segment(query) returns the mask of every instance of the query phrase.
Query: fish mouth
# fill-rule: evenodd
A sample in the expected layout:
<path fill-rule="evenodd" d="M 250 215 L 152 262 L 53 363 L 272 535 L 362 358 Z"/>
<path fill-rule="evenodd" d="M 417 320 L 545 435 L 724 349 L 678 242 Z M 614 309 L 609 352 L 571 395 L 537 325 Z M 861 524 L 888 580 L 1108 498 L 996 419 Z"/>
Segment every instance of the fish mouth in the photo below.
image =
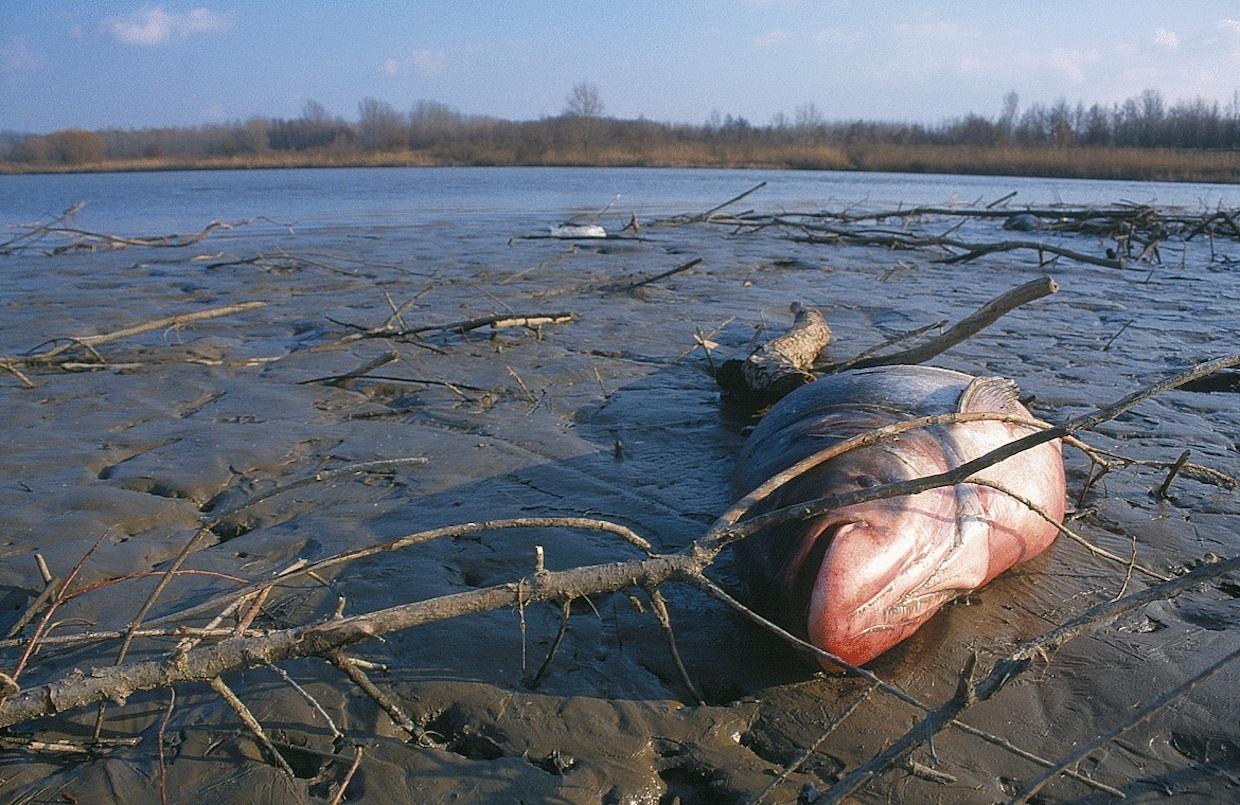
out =
<path fill-rule="evenodd" d="M 821 536 L 814 548 L 822 551 L 814 565 L 818 571 L 807 591 L 809 599 L 806 625 L 812 643 L 854 665 L 862 665 L 906 639 L 946 604 L 965 592 L 955 575 L 940 572 L 951 556 L 932 556 L 919 549 L 921 541 L 914 529 L 894 529 L 855 519 L 848 522 L 837 521 L 824 528 Z"/>

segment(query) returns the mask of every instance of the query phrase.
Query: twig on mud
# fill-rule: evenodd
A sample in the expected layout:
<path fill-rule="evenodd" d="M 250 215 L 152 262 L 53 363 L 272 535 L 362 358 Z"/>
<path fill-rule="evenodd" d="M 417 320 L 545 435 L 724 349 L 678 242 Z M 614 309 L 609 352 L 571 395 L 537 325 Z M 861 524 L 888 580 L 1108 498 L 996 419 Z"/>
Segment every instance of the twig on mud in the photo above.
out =
<path fill-rule="evenodd" d="M 333 720 L 320 703 L 301 685 L 295 680 L 283 669 L 276 665 L 269 665 L 269 669 L 276 673 L 298 693 L 323 718 L 332 734 L 333 739 L 341 739 L 345 737 Z"/>
<path fill-rule="evenodd" d="M 161 805 L 168 805 L 165 750 L 165 733 L 173 712 L 176 700 L 176 689 L 170 689 L 169 702 L 162 719 L 157 734 L 158 770 L 158 781 Z"/>
<path fill-rule="evenodd" d="M 871 694 L 876 690 L 876 686 L 871 684 L 857 697 L 827 726 L 815 741 L 781 771 L 774 781 L 751 801 L 751 805 L 759 805 L 792 774 L 798 770 L 852 714 L 858 708 L 867 701 Z"/>
<path fill-rule="evenodd" d="M 1058 292 L 1059 286 L 1052 277 L 1041 277 L 1011 289 L 990 300 L 973 313 L 958 322 L 940 335 L 930 339 L 917 346 L 897 353 L 865 358 L 855 358 L 837 367 L 828 367 L 826 371 L 838 371 L 844 368 L 857 369 L 887 365 L 921 363 L 940 354 L 992 324 L 1008 312 L 1027 303 Z"/>
<path fill-rule="evenodd" d="M 399 360 L 400 356 L 397 351 L 388 351 L 369 360 L 357 368 L 341 374 L 318 377 L 297 381 L 298 386 L 318 383 L 348 388 L 350 381 L 365 377 L 373 370 L 392 362 Z"/>
<path fill-rule="evenodd" d="M 646 591 L 652 606 L 653 611 L 667 640 L 669 652 L 685 687 L 698 705 L 705 705 L 705 700 L 692 681 L 680 655 L 666 602 L 658 587 Z"/>
<path fill-rule="evenodd" d="M 1010 803 L 1024 803 L 1034 796 L 1053 778 L 1086 757 L 1090 753 L 1142 723 L 1180 696 L 1191 690 L 1228 664 L 1240 658 L 1240 649 L 1236 649 L 1174 688 L 1161 695 L 1137 711 L 1127 720 L 1078 748 L 1058 761 L 1053 766 L 1023 788 L 1011 798 Z"/>
<path fill-rule="evenodd" d="M 0 246 L 0 254 L 11 254 L 17 251 L 34 249 L 34 244 L 50 236 L 58 236 L 68 241 L 45 252 L 49 255 L 57 255 L 77 251 L 92 252 L 107 249 L 122 249 L 133 247 L 182 248 L 201 241 L 217 231 L 224 231 L 262 221 L 285 227 L 292 233 L 292 226 L 259 216 L 231 222 L 226 222 L 216 219 L 197 232 L 178 233 L 150 236 L 121 236 L 82 229 L 68 225 L 68 219 L 84 205 L 80 204 L 72 207 L 58 218 L 49 223 L 24 225 L 22 234 Z"/>
<path fill-rule="evenodd" d="M 1166 477 L 1157 491 L 1155 496 L 1159 499 L 1166 499 L 1171 485 L 1174 479 L 1185 464 L 1191 453 L 1191 450 L 1185 449 L 1169 468 Z"/>
<path fill-rule="evenodd" d="M 545 677 L 567 633 L 571 612 L 572 600 L 567 598 L 562 603 L 560 624 L 555 637 L 543 661 L 534 675 L 528 678 L 524 685 L 531 690 L 536 689 Z"/>
<path fill-rule="evenodd" d="M 424 325 L 407 329 L 392 331 L 391 337 L 418 335 L 433 332 L 449 332 L 461 334 L 484 327 L 489 327 L 496 330 L 514 327 L 524 327 L 535 329 L 547 324 L 560 324 L 570 322 L 577 318 L 573 312 L 517 314 L 512 313 L 496 314 L 442 324 Z"/>
<path fill-rule="evenodd" d="M 998 482 L 974 476 L 964 483 L 994 489 L 1014 499 L 1057 528 L 1060 533 L 1089 550 L 1094 555 L 1126 566 L 1128 575 L 1134 569 L 1151 578 L 1161 581 L 1167 581 L 1170 577 L 1135 562 L 1135 559 L 1126 559 L 1095 545 L 1063 525 L 1032 501 Z"/>
<path fill-rule="evenodd" d="M 392 697 L 376 686 L 364 672 L 361 662 L 344 654 L 341 650 L 327 652 L 325 656 L 329 662 L 343 673 L 364 693 L 380 706 L 396 726 L 403 730 L 421 746 L 430 746 L 434 744 L 424 731 L 415 724 Z"/>
<path fill-rule="evenodd" d="M 363 748 L 360 746 L 354 746 L 354 758 L 346 773 L 342 779 L 338 790 L 332 800 L 331 805 L 340 805 L 344 800 L 348 787 L 356 773 L 360 765 L 363 754 Z"/>
<path fill-rule="evenodd" d="M 273 763 L 291 779 L 295 778 L 295 774 L 288 762 L 274 745 L 250 710 L 219 676 L 209 680 L 209 686 L 219 694 L 241 719 L 254 736 L 259 745 L 269 756 Z"/>
<path fill-rule="evenodd" d="M 336 468 L 324 469 L 286 483 L 278 484 L 272 488 L 252 496 L 225 511 L 213 516 L 205 523 L 204 527 L 211 530 L 245 510 L 253 507 L 271 498 L 300 488 L 349 476 L 368 473 L 388 473 L 398 468 L 425 465 L 429 460 L 425 457 L 414 456 L 390 459 L 382 459 L 355 463 Z"/>
<path fill-rule="evenodd" d="M 703 258 L 697 257 L 671 269 L 630 282 L 624 283 L 614 283 L 601 286 L 600 290 L 617 293 L 632 290 L 691 269 L 703 262 Z"/>
<path fill-rule="evenodd" d="M 60 357 L 75 347 L 80 347 L 91 351 L 102 363 L 102 357 L 93 349 L 98 346 L 153 331 L 180 327 L 193 322 L 217 318 L 264 307 L 267 303 L 260 301 L 246 302 L 155 319 L 103 334 L 72 337 L 54 338 L 35 347 L 26 354 L 0 357 L 0 364 L 30 366 L 54 365 Z M 58 346 L 36 352 L 41 346 L 64 341 Z"/>
<path fill-rule="evenodd" d="M 6 633 L 5 638 L 13 638 L 20 634 L 25 627 L 51 599 L 55 592 L 58 580 L 50 573 L 41 554 L 36 553 L 35 557 L 38 570 L 43 581 L 43 589 L 29 603 L 23 612 Z"/>
<path fill-rule="evenodd" d="M 650 225 L 680 225 L 704 221 L 708 220 L 715 213 L 739 201 L 767 185 L 767 181 L 762 181 L 747 190 L 701 213 L 693 214 L 686 213 L 667 219 L 656 221 Z"/>

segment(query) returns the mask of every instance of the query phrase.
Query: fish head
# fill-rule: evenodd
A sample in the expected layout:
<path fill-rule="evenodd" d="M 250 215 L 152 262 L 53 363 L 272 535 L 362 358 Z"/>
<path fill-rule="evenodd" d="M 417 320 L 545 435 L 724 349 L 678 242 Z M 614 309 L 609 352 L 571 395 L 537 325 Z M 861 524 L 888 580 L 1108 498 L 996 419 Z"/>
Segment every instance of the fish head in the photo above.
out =
<path fill-rule="evenodd" d="M 960 517 L 954 487 L 945 487 L 907 496 L 870 501 L 843 507 L 811 520 L 784 526 L 786 551 L 782 572 L 784 595 L 792 617 L 804 626 L 811 643 L 856 666 L 865 663 L 907 638 L 947 602 L 978 585 L 986 573 L 985 522 Z M 941 472 L 944 468 L 904 445 L 868 448 L 844 455 L 794 481 L 783 498 L 802 500 L 854 491 Z"/>

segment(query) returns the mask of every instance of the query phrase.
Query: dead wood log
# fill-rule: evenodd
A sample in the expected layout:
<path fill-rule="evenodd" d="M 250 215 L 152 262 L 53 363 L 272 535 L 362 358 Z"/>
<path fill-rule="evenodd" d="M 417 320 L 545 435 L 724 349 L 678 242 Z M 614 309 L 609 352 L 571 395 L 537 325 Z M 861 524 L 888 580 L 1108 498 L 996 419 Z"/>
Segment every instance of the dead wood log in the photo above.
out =
<path fill-rule="evenodd" d="M 795 302 L 790 306 L 795 318 L 792 326 L 782 335 L 768 341 L 747 355 L 727 359 L 719 367 L 714 377 L 729 401 L 756 408 L 778 400 L 800 386 L 815 380 L 810 370 L 818 356 L 830 341 L 831 331 L 821 312 Z"/>

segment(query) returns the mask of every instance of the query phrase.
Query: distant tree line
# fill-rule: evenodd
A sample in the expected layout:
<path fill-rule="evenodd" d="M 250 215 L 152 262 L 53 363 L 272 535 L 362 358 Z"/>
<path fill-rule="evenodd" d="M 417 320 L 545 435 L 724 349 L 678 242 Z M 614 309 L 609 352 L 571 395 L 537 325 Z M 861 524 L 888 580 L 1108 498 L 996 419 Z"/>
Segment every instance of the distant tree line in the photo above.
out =
<path fill-rule="evenodd" d="M 1208 150 L 1240 149 L 1240 93 L 1225 106 L 1199 98 L 1168 103 L 1153 89 L 1116 104 L 1072 105 L 1062 98 L 1050 105 L 1035 103 L 1022 110 L 1015 92 L 1008 93 L 997 116 L 970 114 L 932 124 L 867 121 L 830 121 L 813 103 L 797 107 L 791 116 L 779 112 L 768 124 L 754 125 L 743 117 L 715 112 L 701 125 L 607 118 L 596 87 L 583 81 L 572 89 L 561 115 L 530 121 L 515 121 L 463 113 L 438 101 L 421 100 L 405 112 L 378 98 L 362 99 L 355 122 L 330 114 L 321 104 L 310 100 L 296 119 L 252 117 L 244 121 L 188 127 L 86 130 L 70 129 L 35 136 L 0 131 L 0 160 L 17 163 L 70 165 L 115 160 L 227 157 L 306 151 L 347 154 L 400 151 L 422 152 L 438 162 L 539 164 L 549 153 L 576 153 L 588 161 L 591 152 L 614 146 L 637 151 L 674 147 L 679 144 L 775 146 L 927 145 L 1168 148 Z"/>

